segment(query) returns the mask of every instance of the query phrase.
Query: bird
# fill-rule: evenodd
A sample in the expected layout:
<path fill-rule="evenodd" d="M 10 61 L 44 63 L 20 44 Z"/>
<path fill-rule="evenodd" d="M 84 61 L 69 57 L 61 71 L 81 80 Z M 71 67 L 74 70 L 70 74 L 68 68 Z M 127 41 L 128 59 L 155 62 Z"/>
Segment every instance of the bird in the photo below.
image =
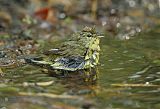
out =
<path fill-rule="evenodd" d="M 60 45 L 58 48 L 48 50 L 45 54 L 46 55 L 50 55 L 49 57 L 45 59 L 46 58 L 29 58 L 25 59 L 27 63 L 44 68 L 51 70 L 70 71 L 72 72 L 84 69 L 88 69 L 93 68 L 98 65 L 99 61 L 100 47 L 99 45 L 101 37 L 105 37 L 96 32 L 95 27 L 89 27 L 87 26 L 82 29 L 82 30 L 71 35 L 71 37 Z"/>

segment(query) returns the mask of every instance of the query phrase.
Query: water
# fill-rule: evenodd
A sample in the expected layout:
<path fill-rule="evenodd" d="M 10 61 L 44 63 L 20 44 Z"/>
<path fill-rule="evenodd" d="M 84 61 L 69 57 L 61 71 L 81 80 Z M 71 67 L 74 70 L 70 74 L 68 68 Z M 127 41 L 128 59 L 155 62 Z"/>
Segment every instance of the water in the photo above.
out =
<path fill-rule="evenodd" d="M 106 35 L 101 42 L 101 48 L 100 65 L 98 66 L 99 76 L 97 82 L 94 84 L 90 84 L 84 83 L 79 80 L 67 78 L 59 78 L 51 77 L 45 70 L 35 67 L 27 65 L 22 66 L 18 68 L 10 69 L 2 69 L 4 73 L 0 78 L 0 109 L 22 109 L 53 109 L 53 108 L 57 109 L 65 107 L 65 109 L 72 109 L 81 108 L 88 109 L 89 107 L 99 109 L 159 109 L 160 107 L 160 73 L 160 69 L 157 65 L 152 65 L 152 61 L 160 59 L 160 30 L 158 26 L 154 31 L 139 34 L 134 39 L 121 41 L 116 39 L 110 38 Z M 137 73 L 148 67 L 150 65 L 154 67 L 142 73 Z M 152 86 L 134 86 L 136 83 L 141 85 L 148 84 Z M 131 85 L 125 87 L 124 85 L 127 84 L 134 84 L 132 87 Z M 32 94 L 39 94 L 40 95 L 29 95 Z M 52 96 L 57 95 L 59 96 Z"/>
<path fill-rule="evenodd" d="M 151 36 L 151 32 L 147 34 L 141 35 L 134 39 L 129 41 L 118 41 L 108 40 L 107 42 L 107 39 L 102 43 L 105 43 L 106 41 L 106 45 L 102 46 L 104 51 L 101 57 L 102 58 L 103 58 L 102 64 L 103 62 L 103 67 L 100 67 L 100 72 L 104 72 L 99 74 L 101 79 L 99 80 L 101 89 L 104 89 L 103 93 L 98 93 L 98 99 L 102 101 L 101 102 L 104 107 L 115 108 L 128 108 L 133 109 L 138 108 L 143 109 L 156 109 L 160 108 L 159 105 L 159 91 L 160 91 L 159 87 L 112 87 L 111 84 L 127 84 L 125 83 L 134 84 L 144 84 L 148 83 L 153 80 L 155 79 L 153 77 L 150 81 L 146 79 L 144 79 L 148 76 L 152 76 L 146 73 L 140 75 L 140 77 L 135 78 L 136 76 L 136 72 L 140 71 L 144 68 L 149 65 L 152 60 L 156 59 L 159 54 L 160 41 L 158 37 L 158 32 Z M 150 74 L 157 76 L 158 79 L 160 76 L 155 74 L 157 72 L 160 70 L 155 68 L 155 72 L 154 70 L 150 71 Z M 160 82 L 158 82 L 154 84 L 160 84 Z M 133 77 L 132 79 L 128 77 Z"/>

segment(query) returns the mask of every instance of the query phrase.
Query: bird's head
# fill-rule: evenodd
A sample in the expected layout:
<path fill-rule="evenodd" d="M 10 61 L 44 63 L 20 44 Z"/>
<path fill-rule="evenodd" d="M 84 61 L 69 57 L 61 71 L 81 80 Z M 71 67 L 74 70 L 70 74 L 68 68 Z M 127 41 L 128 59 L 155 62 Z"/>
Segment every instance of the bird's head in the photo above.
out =
<path fill-rule="evenodd" d="M 98 37 L 97 38 L 105 37 L 103 36 L 98 34 L 96 31 L 95 27 L 91 27 L 85 26 L 87 27 L 84 27 L 80 34 L 81 37 L 96 37 L 94 38 Z"/>

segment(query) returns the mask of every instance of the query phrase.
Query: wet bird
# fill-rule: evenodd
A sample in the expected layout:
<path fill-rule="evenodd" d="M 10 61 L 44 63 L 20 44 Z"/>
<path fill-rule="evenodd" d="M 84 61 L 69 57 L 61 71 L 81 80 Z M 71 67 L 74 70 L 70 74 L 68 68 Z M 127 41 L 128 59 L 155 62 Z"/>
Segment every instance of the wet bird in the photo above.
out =
<path fill-rule="evenodd" d="M 37 58 L 32 58 L 26 59 L 26 62 L 30 63 L 30 64 L 53 70 L 58 70 L 71 71 L 75 71 L 84 69 L 88 69 L 93 68 L 98 64 L 99 60 L 100 45 L 99 47 L 100 38 L 103 37 L 96 32 L 95 28 L 85 27 L 84 27 L 82 31 L 78 32 L 73 34 L 70 39 L 69 39 L 65 42 L 58 48 L 56 49 L 52 49 L 47 52 L 47 54 L 51 55 L 52 58 L 43 58 L 41 59 Z"/>

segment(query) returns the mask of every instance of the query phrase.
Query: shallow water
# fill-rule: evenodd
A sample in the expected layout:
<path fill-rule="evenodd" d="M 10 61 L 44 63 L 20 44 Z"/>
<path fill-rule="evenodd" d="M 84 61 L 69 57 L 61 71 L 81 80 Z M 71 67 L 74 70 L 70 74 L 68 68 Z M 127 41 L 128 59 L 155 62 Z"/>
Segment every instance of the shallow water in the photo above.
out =
<path fill-rule="evenodd" d="M 160 109 L 160 103 L 160 69 L 157 65 L 152 65 L 152 61 L 160 59 L 160 31 L 159 26 L 153 31 L 142 33 L 132 39 L 128 40 L 121 41 L 116 39 L 110 38 L 106 36 L 101 42 L 101 49 L 100 64 L 98 67 L 98 79 L 95 84 L 86 83 L 81 81 L 80 79 L 60 78 L 56 78 L 51 76 L 44 70 L 40 68 L 34 67 L 29 65 L 25 65 L 18 68 L 10 69 L 2 69 L 4 73 L 0 78 L 0 109 L 23 109 L 62 109 L 60 108 L 70 109 L 81 108 L 88 109 L 89 107 L 99 109 Z M 150 65 L 154 67 L 142 73 L 137 73 Z M 142 86 L 145 84 L 149 84 L 151 86 Z M 53 96 L 50 94 L 55 94 L 60 96 Z M 139 84 L 141 86 L 134 86 L 135 84 Z M 126 84 L 130 84 L 129 86 L 123 86 Z M 29 95 L 32 94 L 37 94 L 40 93 L 39 95 Z M 47 95 L 42 95 L 45 93 Z M 130 85 L 134 84 L 133 86 Z"/>

